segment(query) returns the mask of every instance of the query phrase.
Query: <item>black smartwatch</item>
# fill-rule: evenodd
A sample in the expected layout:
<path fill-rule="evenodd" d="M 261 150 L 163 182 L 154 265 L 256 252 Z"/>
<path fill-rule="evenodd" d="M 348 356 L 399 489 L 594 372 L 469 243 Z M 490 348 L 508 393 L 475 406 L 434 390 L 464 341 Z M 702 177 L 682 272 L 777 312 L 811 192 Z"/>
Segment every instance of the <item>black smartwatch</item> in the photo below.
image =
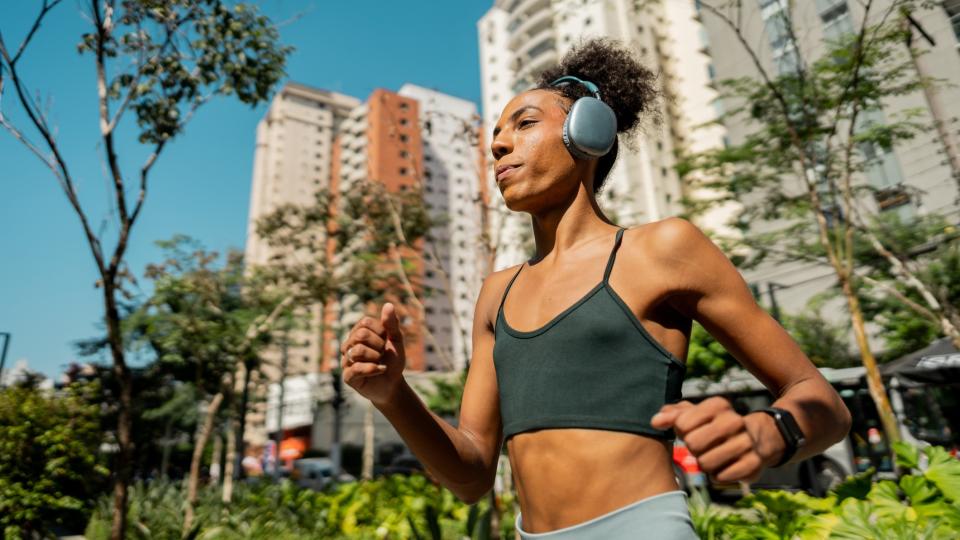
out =
<path fill-rule="evenodd" d="M 785 449 L 781 459 L 774 467 L 781 466 L 791 459 L 800 447 L 801 448 L 806 442 L 806 438 L 800 428 L 793 416 L 790 412 L 784 409 L 775 407 L 768 407 L 754 412 L 762 412 L 770 415 L 774 419 L 778 429 L 785 442 Z"/>

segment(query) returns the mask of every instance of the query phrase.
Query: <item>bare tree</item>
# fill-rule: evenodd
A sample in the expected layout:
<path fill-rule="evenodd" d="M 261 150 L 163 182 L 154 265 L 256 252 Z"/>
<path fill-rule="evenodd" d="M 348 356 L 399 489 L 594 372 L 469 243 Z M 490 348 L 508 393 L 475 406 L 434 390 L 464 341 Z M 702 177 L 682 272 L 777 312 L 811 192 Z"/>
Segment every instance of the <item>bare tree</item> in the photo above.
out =
<path fill-rule="evenodd" d="M 127 493 L 132 454 L 132 379 L 125 355 L 117 301 L 128 273 L 124 261 L 133 228 L 143 210 L 151 171 L 170 140 L 181 132 L 199 108 L 215 95 L 235 95 L 240 101 L 253 105 L 265 99 L 281 75 L 288 49 L 277 44 L 278 34 L 271 21 L 246 4 L 227 5 L 207 0 L 188 0 L 171 4 L 145 1 L 87 0 L 82 1 L 91 29 L 78 44 L 79 53 L 92 55 L 98 99 L 97 108 L 101 145 L 112 190 L 116 234 L 112 242 L 96 232 L 78 196 L 77 183 L 46 111 L 39 105 L 19 68 L 24 54 L 46 18 L 63 0 L 42 0 L 38 14 L 22 42 L 15 50 L 8 47 L 0 32 L 0 99 L 8 82 L 34 136 L 5 115 L 0 100 L 0 124 L 51 170 L 77 216 L 98 272 L 114 374 L 120 387 L 117 438 L 119 449 L 114 468 L 115 479 L 112 539 L 125 536 Z M 140 129 L 138 141 L 150 148 L 148 157 L 133 175 L 125 175 L 118 152 L 116 131 L 129 112 L 133 113 Z M 131 176 L 138 178 L 131 187 Z"/>

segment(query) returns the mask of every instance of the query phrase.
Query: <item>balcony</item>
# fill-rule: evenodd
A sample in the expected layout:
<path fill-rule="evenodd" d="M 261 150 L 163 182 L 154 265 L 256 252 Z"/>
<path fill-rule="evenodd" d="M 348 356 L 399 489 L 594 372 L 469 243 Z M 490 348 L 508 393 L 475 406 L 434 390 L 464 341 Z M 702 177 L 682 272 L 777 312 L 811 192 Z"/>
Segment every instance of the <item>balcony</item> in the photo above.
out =
<path fill-rule="evenodd" d="M 533 81 L 544 70 L 558 62 L 559 56 L 554 46 L 547 50 L 519 65 L 515 79 L 518 81 L 522 79 Z"/>
<path fill-rule="evenodd" d="M 509 17 L 506 28 L 508 33 L 512 33 L 517 29 L 522 26 L 526 18 L 535 15 L 537 11 L 550 11 L 550 0 L 518 0 L 508 7 Z"/>
<path fill-rule="evenodd" d="M 549 51 L 555 51 L 556 47 L 556 42 L 552 27 L 548 27 L 530 39 L 523 47 L 518 50 L 514 58 L 514 68 L 518 70 L 528 63 L 537 59 L 537 57 Z"/>
<path fill-rule="evenodd" d="M 553 27 L 553 17 L 552 10 L 546 8 L 537 11 L 523 19 L 517 19 L 521 22 L 515 29 L 510 32 L 510 36 L 508 42 L 508 49 L 515 52 L 522 47 L 524 43 L 528 43 L 545 30 Z"/>
<path fill-rule="evenodd" d="M 899 207 L 910 203 L 911 199 L 910 194 L 906 191 L 902 185 L 895 185 L 887 188 L 879 189 L 874 192 L 874 196 L 880 210 L 883 211 Z"/>

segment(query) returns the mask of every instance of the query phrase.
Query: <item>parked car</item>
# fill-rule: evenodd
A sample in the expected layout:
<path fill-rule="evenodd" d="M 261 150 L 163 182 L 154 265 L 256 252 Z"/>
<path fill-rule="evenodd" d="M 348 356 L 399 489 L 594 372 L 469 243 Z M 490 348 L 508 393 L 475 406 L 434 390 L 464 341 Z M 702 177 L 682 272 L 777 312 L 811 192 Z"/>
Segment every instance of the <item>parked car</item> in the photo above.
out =
<path fill-rule="evenodd" d="M 416 473 L 425 473 L 425 468 L 419 460 L 412 454 L 406 453 L 397 456 L 392 460 L 390 464 L 383 468 L 382 475 L 388 475 L 397 474 L 408 475 Z"/>
<path fill-rule="evenodd" d="M 322 490 L 332 481 L 333 473 L 333 464 L 331 458 L 321 457 L 296 459 L 294 462 L 291 477 L 295 483 L 301 487 L 317 490 Z"/>

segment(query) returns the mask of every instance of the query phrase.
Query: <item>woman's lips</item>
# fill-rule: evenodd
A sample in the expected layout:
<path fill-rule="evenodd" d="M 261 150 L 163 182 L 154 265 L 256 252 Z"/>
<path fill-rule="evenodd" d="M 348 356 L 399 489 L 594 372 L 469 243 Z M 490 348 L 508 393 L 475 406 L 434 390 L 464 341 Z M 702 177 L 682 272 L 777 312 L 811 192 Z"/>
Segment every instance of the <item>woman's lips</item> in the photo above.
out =
<path fill-rule="evenodd" d="M 497 182 L 504 180 L 514 174 L 516 170 L 520 168 L 518 164 L 517 166 L 511 166 L 505 167 L 497 173 Z"/>

